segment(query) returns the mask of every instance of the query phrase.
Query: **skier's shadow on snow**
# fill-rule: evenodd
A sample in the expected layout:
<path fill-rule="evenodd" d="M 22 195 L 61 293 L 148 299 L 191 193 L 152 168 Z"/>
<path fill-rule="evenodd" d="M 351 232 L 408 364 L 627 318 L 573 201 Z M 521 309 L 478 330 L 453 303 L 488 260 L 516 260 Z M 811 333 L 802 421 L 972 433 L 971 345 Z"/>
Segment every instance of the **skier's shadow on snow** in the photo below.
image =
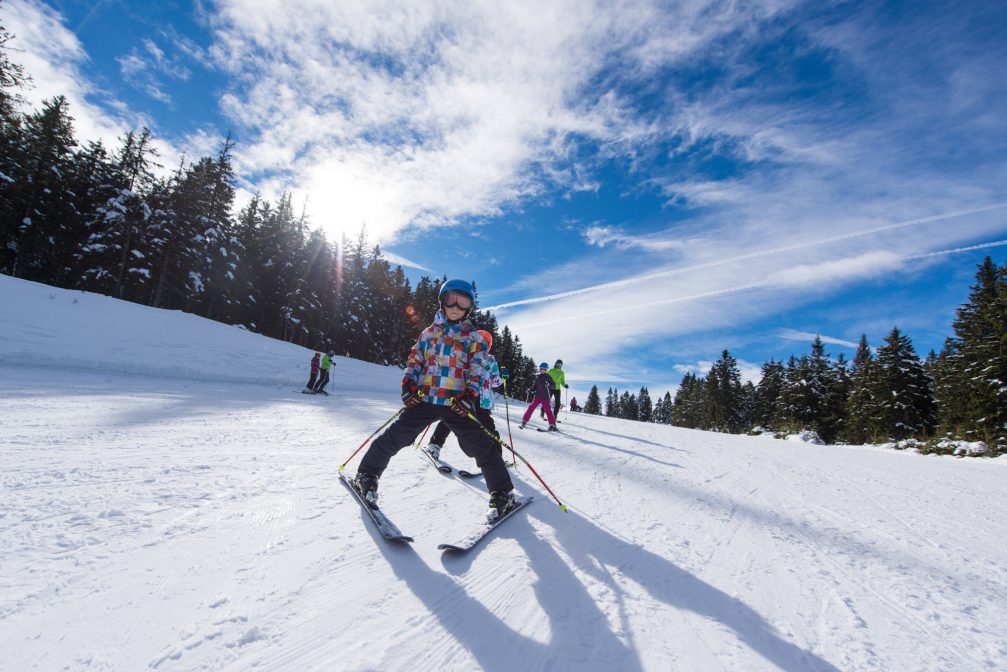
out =
<path fill-rule="evenodd" d="M 609 570 L 615 567 L 618 575 L 646 589 L 653 598 L 677 609 L 688 610 L 700 616 L 720 623 L 734 632 L 740 642 L 782 670 L 828 672 L 840 672 L 838 668 L 816 654 L 785 640 L 764 617 L 740 600 L 699 579 L 667 559 L 619 537 L 572 511 L 562 514 L 557 509 L 533 511 L 529 506 L 529 514 L 555 529 L 558 541 L 573 563 L 583 572 L 606 584 L 619 597 L 620 607 L 625 604 L 625 591 Z M 533 568 L 539 557 L 529 552 Z M 632 631 L 627 623 L 625 630 Z"/>
<path fill-rule="evenodd" d="M 538 538 L 528 521 L 519 514 L 496 531 L 477 548 L 464 555 L 442 555 L 443 572 L 437 571 L 424 563 L 412 548 L 400 549 L 391 546 L 379 538 L 375 540 L 397 576 L 408 584 L 445 631 L 457 641 L 459 646 L 470 653 L 481 670 L 507 672 L 527 666 L 537 669 L 618 670 L 626 672 L 642 672 L 643 668 L 637 652 L 612 633 L 605 615 L 583 585 L 570 570 L 551 544 Z M 492 544 L 507 539 L 517 540 L 532 561 L 539 579 L 532 586 L 541 608 L 549 619 L 549 640 L 544 642 L 517 632 L 513 624 L 505 622 L 488 606 L 473 596 L 454 578 L 468 573 L 478 552 L 492 552 Z M 536 500 L 526 511 L 542 505 Z M 521 590 L 512 592 L 520 600 Z"/>

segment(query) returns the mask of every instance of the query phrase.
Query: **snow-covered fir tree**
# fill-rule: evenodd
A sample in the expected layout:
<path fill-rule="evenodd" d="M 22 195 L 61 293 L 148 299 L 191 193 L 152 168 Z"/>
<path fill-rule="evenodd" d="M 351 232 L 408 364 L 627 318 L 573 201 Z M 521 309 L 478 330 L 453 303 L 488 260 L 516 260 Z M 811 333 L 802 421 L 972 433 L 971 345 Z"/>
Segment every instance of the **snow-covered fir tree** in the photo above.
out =
<path fill-rule="evenodd" d="M 651 400 L 648 388 L 644 385 L 641 389 L 637 397 L 638 411 L 638 419 L 643 422 L 653 422 L 654 409 L 652 400 Z"/>
<path fill-rule="evenodd" d="M 938 425 L 932 379 L 927 374 L 909 338 L 896 327 L 888 335 L 883 346 L 878 349 L 877 360 L 879 370 L 878 389 L 878 409 L 880 429 L 890 437 L 896 439 L 928 436 Z"/>
<path fill-rule="evenodd" d="M 736 359 L 725 349 L 708 373 L 705 381 L 704 392 L 703 427 L 709 429 L 723 432 L 736 433 L 742 431 L 741 396 L 741 378 Z"/>

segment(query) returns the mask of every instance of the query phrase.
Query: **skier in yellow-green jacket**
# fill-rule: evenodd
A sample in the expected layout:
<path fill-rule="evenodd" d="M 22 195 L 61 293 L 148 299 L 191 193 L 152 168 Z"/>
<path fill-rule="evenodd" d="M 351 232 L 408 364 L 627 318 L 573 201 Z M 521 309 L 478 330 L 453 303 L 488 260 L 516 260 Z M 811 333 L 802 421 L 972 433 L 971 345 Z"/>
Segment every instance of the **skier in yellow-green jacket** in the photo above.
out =
<path fill-rule="evenodd" d="M 324 390 L 330 379 L 330 368 L 335 365 L 332 361 L 333 353 L 327 351 L 322 357 L 320 366 L 321 374 L 319 379 L 315 386 L 314 391 L 317 394 L 329 395 Z"/>
<path fill-rule="evenodd" d="M 548 370 L 548 374 L 553 380 L 555 387 L 552 392 L 553 400 L 553 416 L 558 419 L 558 413 L 561 406 L 562 393 L 561 388 L 569 388 L 565 381 L 565 374 L 562 369 L 563 361 L 559 358 L 555 363 L 552 369 Z"/>

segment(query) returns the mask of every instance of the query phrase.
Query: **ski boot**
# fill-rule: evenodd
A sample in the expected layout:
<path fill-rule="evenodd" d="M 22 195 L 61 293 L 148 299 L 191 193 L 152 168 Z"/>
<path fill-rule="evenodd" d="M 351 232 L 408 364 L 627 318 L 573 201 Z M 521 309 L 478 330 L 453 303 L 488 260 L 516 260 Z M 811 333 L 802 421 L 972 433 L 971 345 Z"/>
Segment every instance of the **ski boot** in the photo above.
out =
<path fill-rule="evenodd" d="M 527 423 L 523 421 L 522 421 L 519 426 L 519 429 L 524 429 Z"/>
<path fill-rule="evenodd" d="M 509 491 L 495 491 L 490 494 L 489 507 L 487 514 L 487 522 L 491 523 L 495 522 L 504 516 L 514 508 L 516 504 L 513 493 Z"/>
<path fill-rule="evenodd" d="M 367 502 L 375 508 L 377 508 L 378 495 L 377 491 L 378 483 L 378 478 L 372 475 L 359 471 L 351 482 L 353 486 Z"/>
<path fill-rule="evenodd" d="M 556 425 L 554 424 L 549 425 L 547 432 L 548 431 L 553 432 L 557 432 L 559 431 Z"/>
<path fill-rule="evenodd" d="M 425 449 L 426 452 L 435 460 L 439 460 L 440 451 L 442 447 L 440 445 L 433 443 L 429 443 Z"/>

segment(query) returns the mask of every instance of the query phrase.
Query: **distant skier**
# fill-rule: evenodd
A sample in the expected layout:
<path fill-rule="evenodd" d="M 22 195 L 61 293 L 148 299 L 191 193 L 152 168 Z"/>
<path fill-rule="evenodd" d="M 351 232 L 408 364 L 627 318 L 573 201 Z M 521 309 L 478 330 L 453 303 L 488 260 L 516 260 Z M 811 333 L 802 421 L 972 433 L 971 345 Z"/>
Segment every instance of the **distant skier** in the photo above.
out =
<path fill-rule="evenodd" d="M 323 390 L 330 380 L 330 368 L 335 365 L 332 361 L 333 354 L 328 352 L 322 357 L 320 366 L 321 372 L 320 378 L 314 388 L 314 393 L 328 396 L 328 393 Z"/>
<path fill-rule="evenodd" d="M 307 393 L 313 393 L 319 370 L 319 361 L 321 356 L 319 352 L 315 352 L 310 363 L 310 375 L 309 380 L 305 387 L 304 392 Z"/>
<path fill-rule="evenodd" d="M 393 456 L 405 446 L 413 443 L 423 428 L 438 420 L 444 421 L 455 434 L 464 453 L 474 459 L 484 475 L 490 495 L 488 518 L 491 522 L 514 508 L 513 484 L 497 444 L 467 416 L 479 407 L 481 391 L 487 374 L 487 344 L 468 319 L 475 302 L 475 291 L 469 282 L 453 279 L 445 282 L 439 290 L 440 309 L 431 325 L 424 330 L 410 352 L 401 387 L 404 408 L 397 418 L 369 447 L 352 482 L 355 489 L 371 503 L 376 504 L 378 481 Z"/>
<path fill-rule="evenodd" d="M 562 392 L 560 388 L 566 388 L 570 387 L 565 382 L 565 374 L 562 369 L 563 361 L 559 358 L 555 363 L 553 368 L 548 371 L 549 376 L 553 379 L 555 386 L 552 393 L 553 399 L 553 417 L 558 418 L 559 411 L 561 406 Z"/>
<path fill-rule="evenodd" d="M 548 416 L 549 426 L 549 431 L 558 431 L 555 422 L 555 418 L 549 405 L 551 396 L 555 388 L 555 384 L 548 372 L 549 368 L 547 362 L 541 362 L 539 369 L 539 373 L 535 380 L 533 387 L 529 390 L 534 392 L 534 399 L 524 414 L 519 428 L 524 428 L 537 407 L 541 405 L 545 414 Z"/>
<path fill-rule="evenodd" d="M 570 402 L 570 411 L 574 412 L 578 412 L 581 410 L 580 407 L 577 402 L 576 397 L 574 397 Z"/>
<path fill-rule="evenodd" d="M 474 414 L 482 424 L 499 437 L 491 412 L 494 405 L 493 388 L 499 387 L 503 382 L 502 374 L 493 354 L 487 354 L 487 375 L 484 378 L 480 396 L 480 404 Z M 451 433 L 451 429 L 444 421 L 440 421 L 437 425 L 429 443 L 424 450 L 436 460 L 440 460 L 440 452 L 446 440 Z M 482 329 L 476 332 L 487 342 L 487 353 L 492 349 L 493 341 L 491 333 Z M 502 446 L 499 447 L 502 452 Z"/>

